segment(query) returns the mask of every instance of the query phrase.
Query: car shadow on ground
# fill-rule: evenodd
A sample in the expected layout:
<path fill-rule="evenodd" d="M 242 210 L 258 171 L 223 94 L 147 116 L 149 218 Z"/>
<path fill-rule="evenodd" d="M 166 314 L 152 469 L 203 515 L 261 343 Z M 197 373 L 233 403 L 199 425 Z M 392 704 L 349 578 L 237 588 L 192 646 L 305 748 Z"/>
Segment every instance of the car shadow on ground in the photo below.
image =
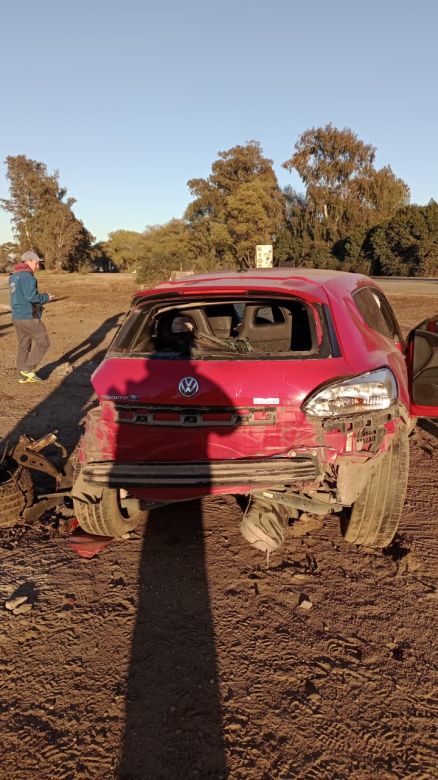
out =
<path fill-rule="evenodd" d="M 206 570 L 201 501 L 193 501 L 182 504 L 173 504 L 150 512 L 143 541 L 139 575 L 139 601 L 133 637 L 126 694 L 126 708 L 123 752 L 118 775 L 119 780 L 140 780 L 144 778 L 226 778 L 226 764 L 213 623 Z"/>
<path fill-rule="evenodd" d="M 146 523 L 139 569 L 139 601 L 132 643 L 126 694 L 124 742 L 118 776 L 119 780 L 209 778 L 225 778 L 227 773 L 214 629 L 209 593 L 203 531 L 202 502 L 198 500 L 173 503 L 151 510 Z M 212 454 L 227 448 L 230 428 L 193 423 L 196 413 L 196 400 L 191 396 L 185 407 L 190 423 L 187 428 L 182 421 L 175 427 L 119 425 L 114 461 L 125 462 L 142 456 L 142 444 L 147 441 L 152 462 L 169 461 L 199 461 L 204 464 L 211 462 Z M 203 409 L 209 398 L 214 398 L 217 407 L 231 411 L 233 428 L 241 424 L 232 401 L 221 387 L 204 377 L 189 351 L 178 371 L 169 374 L 162 358 L 144 361 L 144 373 L 133 382 L 128 378 L 114 377 L 114 386 L 105 390 L 109 397 L 147 398 L 173 397 L 176 405 L 185 403 L 181 388 L 183 377 L 199 388 Z M 214 479 L 210 465 L 205 477 L 209 493 Z M 172 468 L 165 468 L 161 478 L 167 482 L 172 476 Z M 115 466 L 111 478 L 116 479 L 117 470 Z M 147 475 L 147 467 L 141 473 Z"/>

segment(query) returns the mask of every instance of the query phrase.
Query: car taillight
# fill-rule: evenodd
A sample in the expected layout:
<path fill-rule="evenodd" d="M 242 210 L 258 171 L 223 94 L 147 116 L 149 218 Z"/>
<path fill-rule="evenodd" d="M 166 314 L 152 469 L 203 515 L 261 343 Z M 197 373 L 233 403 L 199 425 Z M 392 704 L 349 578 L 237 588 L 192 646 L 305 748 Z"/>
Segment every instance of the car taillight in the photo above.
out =
<path fill-rule="evenodd" d="M 397 386 L 395 378 L 391 371 L 385 367 L 377 370 L 360 375 L 347 380 L 338 381 L 315 392 L 302 404 L 302 409 L 306 414 L 321 417 L 333 417 L 357 413 L 364 413 L 371 411 L 383 410 L 389 408 L 397 398 Z"/>

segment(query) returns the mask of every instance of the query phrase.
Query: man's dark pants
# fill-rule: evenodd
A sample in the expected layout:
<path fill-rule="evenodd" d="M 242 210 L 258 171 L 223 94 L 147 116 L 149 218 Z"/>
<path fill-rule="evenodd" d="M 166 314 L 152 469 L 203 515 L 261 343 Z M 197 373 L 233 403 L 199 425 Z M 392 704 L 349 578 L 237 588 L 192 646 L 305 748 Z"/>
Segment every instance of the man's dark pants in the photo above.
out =
<path fill-rule="evenodd" d="M 16 363 L 18 371 L 33 371 L 42 359 L 47 351 L 50 344 L 49 338 L 45 327 L 40 319 L 14 319 L 13 323 L 16 331 L 18 342 L 17 359 Z"/>

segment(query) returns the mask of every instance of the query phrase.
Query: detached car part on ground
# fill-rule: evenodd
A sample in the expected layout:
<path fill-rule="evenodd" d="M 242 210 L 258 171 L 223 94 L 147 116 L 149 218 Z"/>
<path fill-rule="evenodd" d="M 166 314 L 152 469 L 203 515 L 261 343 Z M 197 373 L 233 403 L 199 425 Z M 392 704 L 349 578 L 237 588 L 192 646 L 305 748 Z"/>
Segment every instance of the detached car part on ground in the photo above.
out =
<path fill-rule="evenodd" d="M 0 456 L 0 528 L 10 528 L 21 522 L 33 521 L 49 508 L 62 500 L 62 494 L 57 491 L 72 482 L 68 473 L 62 473 L 41 453 L 45 448 L 53 445 L 61 449 L 63 458 L 66 459 L 66 450 L 58 441 L 55 433 L 50 433 L 37 440 L 23 434 L 15 446 L 11 445 L 7 442 L 3 445 Z M 41 497 L 39 503 L 34 503 L 35 495 L 30 470 L 46 473 L 53 478 L 58 489 L 55 493 Z"/>
<path fill-rule="evenodd" d="M 166 283 L 134 295 L 131 309 L 92 380 L 100 405 L 88 414 L 85 433 L 81 443 L 73 495 L 76 517 L 84 530 L 94 534 L 121 536 L 141 522 L 150 503 L 182 501 L 210 494 L 230 493 L 251 498 L 241 526 L 242 534 L 259 549 L 270 551 L 281 544 L 289 518 L 297 518 L 300 512 L 340 516 L 342 535 L 351 543 L 384 548 L 393 540 L 401 517 L 408 478 L 408 434 L 417 416 L 438 417 L 438 314 L 420 324 L 405 341 L 384 293 L 368 276 L 310 269 L 275 270 L 209 274 Z"/>

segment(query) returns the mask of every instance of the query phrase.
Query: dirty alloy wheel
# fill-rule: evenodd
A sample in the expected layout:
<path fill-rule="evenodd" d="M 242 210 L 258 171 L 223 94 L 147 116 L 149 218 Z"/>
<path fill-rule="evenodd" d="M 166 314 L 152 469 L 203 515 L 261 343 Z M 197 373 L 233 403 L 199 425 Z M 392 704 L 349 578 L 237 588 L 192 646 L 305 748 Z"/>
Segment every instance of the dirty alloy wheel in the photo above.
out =
<path fill-rule="evenodd" d="M 22 522 L 22 517 L 25 509 L 31 505 L 33 500 L 33 485 L 31 476 L 29 470 L 21 468 L 14 460 L 10 459 L 0 465 L 0 528 L 12 527 Z"/>
<path fill-rule="evenodd" d="M 140 508 L 138 501 L 124 496 L 124 492 L 118 489 L 104 488 L 100 498 L 96 498 L 90 503 L 73 498 L 74 511 L 79 524 L 82 529 L 90 534 L 120 538 L 125 534 L 133 529 L 146 518 L 148 512 Z"/>
<path fill-rule="evenodd" d="M 363 491 L 351 508 L 346 508 L 341 518 L 341 532 L 345 540 L 351 543 L 377 548 L 385 548 L 391 543 L 397 531 L 403 509 L 407 486 L 409 466 L 409 449 L 408 434 L 405 427 L 400 427 L 395 435 L 388 451 L 378 460 L 373 468 L 369 479 Z"/>

